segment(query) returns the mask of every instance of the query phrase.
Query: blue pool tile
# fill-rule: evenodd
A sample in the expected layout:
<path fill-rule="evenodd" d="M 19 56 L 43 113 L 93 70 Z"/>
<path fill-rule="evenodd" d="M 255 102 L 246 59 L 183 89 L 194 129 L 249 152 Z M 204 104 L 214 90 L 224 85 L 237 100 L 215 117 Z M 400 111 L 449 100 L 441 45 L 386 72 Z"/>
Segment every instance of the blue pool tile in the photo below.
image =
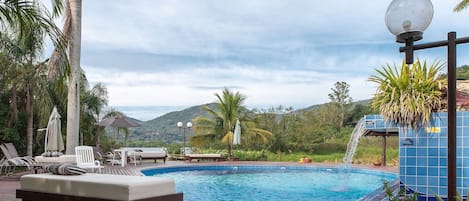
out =
<path fill-rule="evenodd" d="M 456 125 L 458 126 L 462 126 L 463 125 L 462 122 L 462 118 L 456 118 Z"/>
<path fill-rule="evenodd" d="M 416 178 L 418 177 L 414 176 L 408 176 L 405 178 L 405 182 L 407 185 L 414 186 L 416 185 Z"/>
<path fill-rule="evenodd" d="M 440 168 L 440 176 L 447 176 L 447 168 Z"/>
<path fill-rule="evenodd" d="M 410 176 L 414 176 L 418 173 L 416 173 L 417 169 L 415 168 L 407 168 L 406 173 L 409 177 L 410 174 Z"/>
<path fill-rule="evenodd" d="M 439 180 L 439 185 L 442 186 L 447 186 L 447 182 L 448 184 L 447 179 L 448 178 L 443 177 L 442 176 Z"/>
<path fill-rule="evenodd" d="M 406 165 L 409 166 L 416 166 L 416 157 L 407 157 L 406 160 Z"/>
<path fill-rule="evenodd" d="M 469 167 L 468 166 L 464 166 L 463 168 L 463 172 L 462 172 L 461 176 L 468 177 L 469 179 Z"/>
<path fill-rule="evenodd" d="M 447 152 L 447 148 L 440 148 L 439 151 L 439 156 L 442 157 L 443 155 L 443 157 L 448 155 Z"/>
<path fill-rule="evenodd" d="M 428 156 L 432 157 L 431 156 L 435 157 L 439 156 L 439 152 L 438 154 L 439 149 L 437 148 L 428 148 Z"/>
<path fill-rule="evenodd" d="M 465 156 L 467 157 L 464 157 L 460 159 L 457 160 L 460 161 L 461 161 L 462 166 L 467 167 L 469 167 L 469 156 Z"/>
<path fill-rule="evenodd" d="M 456 168 L 456 175 L 461 176 L 462 174 L 462 168 Z M 458 183 L 459 183 L 459 182 L 458 181 Z"/>
<path fill-rule="evenodd" d="M 442 166 L 447 166 L 447 158 L 445 157 L 440 157 L 439 160 L 439 165 Z"/>
<path fill-rule="evenodd" d="M 456 135 L 458 138 L 462 137 L 463 133 L 463 128 L 459 127 L 456 129 Z"/>
<path fill-rule="evenodd" d="M 415 146 L 420 147 L 425 147 L 425 149 L 428 145 L 427 138 L 416 138 L 418 139 L 414 140 L 415 144 L 414 142 Z"/>
<path fill-rule="evenodd" d="M 440 178 L 438 177 L 426 177 L 428 178 L 428 182 L 429 186 L 439 186 L 439 182 Z"/>
<path fill-rule="evenodd" d="M 469 156 L 469 149 L 467 148 L 463 149 L 462 148 L 464 156 Z M 457 149 L 460 150 L 462 149 Z"/>
<path fill-rule="evenodd" d="M 428 164 L 427 165 L 428 158 L 426 157 L 418 157 L 417 160 L 417 166 L 427 166 Z"/>
<path fill-rule="evenodd" d="M 469 126 L 469 116 L 466 116 L 462 118 L 463 126 Z"/>
<path fill-rule="evenodd" d="M 445 136 L 445 138 L 440 138 L 439 141 L 439 146 L 442 147 L 447 147 L 447 141 L 448 143 L 447 139 L 448 140 Z"/>
<path fill-rule="evenodd" d="M 468 187 L 469 185 L 469 178 L 463 178 L 463 184 L 462 185 L 466 187 Z"/>
<path fill-rule="evenodd" d="M 426 160 L 428 160 L 428 166 L 439 166 L 439 158 L 431 157 L 430 157 Z"/>
<path fill-rule="evenodd" d="M 407 151 L 406 152 L 407 156 L 416 156 L 416 150 L 418 149 L 414 148 L 407 148 Z"/>
<path fill-rule="evenodd" d="M 417 180 L 417 185 L 422 186 L 426 186 L 427 184 L 427 178 L 425 177 L 418 177 Z"/>
<path fill-rule="evenodd" d="M 428 176 L 439 176 L 439 169 L 435 167 L 429 167 L 428 170 Z"/>
<path fill-rule="evenodd" d="M 417 175 L 422 176 L 426 176 L 427 174 L 427 167 L 417 167 Z"/>
<path fill-rule="evenodd" d="M 442 139 L 443 138 L 447 137 L 447 132 L 448 132 L 446 127 L 441 127 L 440 131 L 441 129 L 441 131 L 439 135 Z"/>
<path fill-rule="evenodd" d="M 417 156 L 427 156 L 427 148 L 426 147 L 424 148 L 417 148 Z M 423 141 L 422 139 L 421 141 Z"/>
<path fill-rule="evenodd" d="M 463 140 L 459 140 L 462 138 L 458 138 L 460 139 L 457 139 L 456 143 L 457 147 L 459 147 L 463 146 Z"/>
<path fill-rule="evenodd" d="M 439 145 L 439 138 L 428 138 L 427 143 L 428 146 L 431 147 L 438 147 Z"/>

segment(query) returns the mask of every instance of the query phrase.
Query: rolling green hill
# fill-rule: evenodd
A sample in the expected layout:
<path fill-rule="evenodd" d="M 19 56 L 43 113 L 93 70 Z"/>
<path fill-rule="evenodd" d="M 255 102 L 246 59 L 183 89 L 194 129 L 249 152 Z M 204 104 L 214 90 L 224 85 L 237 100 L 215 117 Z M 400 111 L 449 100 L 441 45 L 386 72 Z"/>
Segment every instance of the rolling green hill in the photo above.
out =
<path fill-rule="evenodd" d="M 160 140 L 167 143 L 178 142 L 182 142 L 183 138 L 183 134 L 175 124 L 180 121 L 186 124 L 186 122 L 193 121 L 194 118 L 201 115 L 207 116 L 208 114 L 202 109 L 207 106 L 215 110 L 216 106 L 216 103 L 211 103 L 207 104 L 194 106 L 180 111 L 171 112 L 151 120 L 147 121 L 141 122 L 141 126 L 136 128 L 132 128 L 130 132 L 130 140 L 145 141 L 156 140 Z M 303 112 L 314 109 L 323 105 L 324 104 L 318 104 L 305 108 L 297 110 L 293 112 Z M 351 104 L 360 104 L 364 105 L 369 103 L 370 100 L 355 101 Z M 188 139 L 192 132 L 186 130 L 186 139 Z"/>
<path fill-rule="evenodd" d="M 202 115 L 209 115 L 202 109 L 207 106 L 213 109 L 217 106 L 214 102 L 213 103 L 195 106 L 179 111 L 171 112 L 151 120 L 142 122 L 140 127 L 135 128 L 131 130 L 130 139 L 133 140 L 145 141 L 148 140 L 160 140 L 168 143 L 175 142 L 183 140 L 183 134 L 177 126 L 177 122 L 181 122 L 185 123 L 191 121 L 196 117 Z M 191 131 L 186 131 L 186 138 L 191 135 Z"/>

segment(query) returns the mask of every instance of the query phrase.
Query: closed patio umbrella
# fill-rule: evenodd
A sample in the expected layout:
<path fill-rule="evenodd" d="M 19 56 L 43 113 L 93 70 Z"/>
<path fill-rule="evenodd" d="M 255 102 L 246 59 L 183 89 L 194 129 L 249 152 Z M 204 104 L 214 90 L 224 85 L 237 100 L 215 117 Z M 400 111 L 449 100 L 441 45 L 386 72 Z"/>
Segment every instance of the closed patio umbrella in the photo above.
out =
<path fill-rule="evenodd" d="M 241 144 L 241 128 L 239 119 L 237 119 L 234 131 L 233 144 L 233 145 L 237 145 Z"/>
<path fill-rule="evenodd" d="M 61 117 L 59 113 L 58 112 L 56 107 L 54 107 L 50 116 L 47 127 L 46 134 L 46 138 L 45 143 L 46 141 L 45 148 L 45 152 L 52 152 L 50 153 L 56 152 L 60 152 L 64 150 L 64 145 L 62 136 L 61 131 Z"/>

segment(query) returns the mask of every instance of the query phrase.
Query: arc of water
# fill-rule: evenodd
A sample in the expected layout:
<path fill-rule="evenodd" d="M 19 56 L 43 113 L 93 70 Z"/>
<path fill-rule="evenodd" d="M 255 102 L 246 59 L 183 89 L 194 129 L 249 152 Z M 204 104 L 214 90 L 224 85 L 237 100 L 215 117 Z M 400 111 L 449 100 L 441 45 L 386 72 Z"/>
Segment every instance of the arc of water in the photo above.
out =
<path fill-rule="evenodd" d="M 349 141 L 347 146 L 347 150 L 343 159 L 343 161 L 346 166 L 352 164 L 354 155 L 360 139 L 360 137 L 364 135 L 366 131 L 366 123 L 364 118 L 362 118 L 357 124 L 352 132 L 351 137 Z"/>
<path fill-rule="evenodd" d="M 366 122 L 364 118 L 362 118 L 357 124 L 353 130 L 349 141 L 347 145 L 347 149 L 345 155 L 343 159 L 344 164 L 344 168 L 341 172 L 343 176 L 342 181 L 339 185 L 332 189 L 332 190 L 337 191 L 346 191 L 348 188 L 349 179 L 350 175 L 350 170 L 348 167 L 352 165 L 354 155 L 360 139 L 365 133 L 366 131 Z"/>

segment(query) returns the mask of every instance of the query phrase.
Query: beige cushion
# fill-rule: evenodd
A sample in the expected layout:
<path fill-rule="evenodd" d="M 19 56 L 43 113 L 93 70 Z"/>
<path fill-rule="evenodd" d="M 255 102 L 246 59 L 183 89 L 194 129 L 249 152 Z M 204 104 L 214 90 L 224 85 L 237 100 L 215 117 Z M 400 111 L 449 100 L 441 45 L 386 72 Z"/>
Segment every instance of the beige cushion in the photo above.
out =
<path fill-rule="evenodd" d="M 145 152 L 136 152 L 132 153 L 136 156 L 139 156 L 143 158 L 150 158 L 165 157 L 166 155 L 166 153 L 164 152 L 158 152 L 149 151 Z"/>
<path fill-rule="evenodd" d="M 43 163 L 76 163 L 76 156 L 74 155 L 62 155 L 58 157 L 50 157 L 36 156 L 35 158 L 36 162 Z"/>
<path fill-rule="evenodd" d="M 222 154 L 186 154 L 186 156 L 190 157 L 199 158 L 204 158 L 202 157 L 211 158 L 218 158 L 222 157 Z"/>
<path fill-rule="evenodd" d="M 133 200 L 166 195 L 175 193 L 175 184 L 173 179 L 169 178 L 165 178 L 138 176 L 130 176 L 103 174 L 96 174 L 88 173 L 82 175 L 70 176 L 47 174 L 38 174 L 26 175 L 21 177 L 21 189 L 25 190 L 46 192 L 50 193 L 72 195 L 76 196 L 91 197 L 118 200 Z"/>

